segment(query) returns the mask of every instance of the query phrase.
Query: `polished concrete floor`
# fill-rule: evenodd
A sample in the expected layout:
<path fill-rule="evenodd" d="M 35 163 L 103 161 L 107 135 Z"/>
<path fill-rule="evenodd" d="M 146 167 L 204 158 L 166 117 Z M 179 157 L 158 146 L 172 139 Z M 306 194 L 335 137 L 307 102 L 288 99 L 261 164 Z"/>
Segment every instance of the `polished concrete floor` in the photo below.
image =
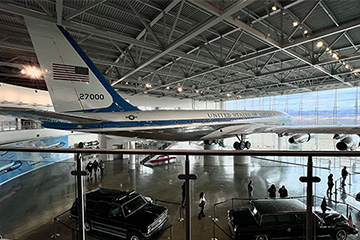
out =
<path fill-rule="evenodd" d="M 226 212 L 234 203 L 235 207 L 246 206 L 248 201 L 237 200 L 232 202 L 231 198 L 247 198 L 247 185 L 250 178 L 254 181 L 254 198 L 267 198 L 267 189 L 272 183 L 277 186 L 286 185 L 290 196 L 304 196 L 306 192 L 305 186 L 298 180 L 300 176 L 306 175 L 306 168 L 302 167 L 254 159 L 249 166 L 234 165 L 231 157 L 190 157 L 191 166 L 190 171 L 198 176 L 191 184 L 192 239 L 210 239 L 214 236 L 218 239 L 230 239 L 218 227 L 214 227 L 212 220 L 214 216 L 214 203 L 225 202 L 218 205 L 216 209 L 217 224 L 227 233 L 229 232 L 226 222 Z M 0 186 L 0 235 L 5 238 L 14 239 L 72 239 L 75 235 L 70 230 L 59 223 L 53 223 L 54 217 L 62 213 L 70 208 L 75 198 L 75 177 L 70 175 L 70 171 L 74 169 L 74 161 L 65 161 L 39 169 Z M 184 157 L 178 157 L 175 163 L 152 167 L 138 166 L 133 170 L 129 170 L 127 159 L 106 162 L 104 176 L 95 180 L 85 179 L 86 190 L 102 187 L 126 190 L 134 189 L 138 192 L 157 200 L 177 203 L 181 202 L 181 187 L 182 183 L 177 176 L 184 173 Z M 180 210 L 183 217 L 184 211 L 174 204 L 158 202 L 169 208 L 171 217 L 167 224 L 173 226 L 160 234 L 156 239 L 185 239 L 185 222 L 180 220 Z M 325 196 L 327 175 L 331 171 L 324 169 L 314 169 L 314 174 L 324 179 L 315 186 L 315 194 L 321 197 Z M 198 197 L 200 192 L 205 192 L 208 203 L 205 210 L 206 216 L 200 221 L 197 217 L 199 209 L 198 204 Z M 347 185 L 345 190 L 350 194 L 356 193 L 360 188 L 360 176 L 354 175 L 352 179 L 352 185 Z M 348 202 L 360 208 L 360 203 L 345 194 L 338 194 L 339 201 Z M 352 211 L 352 217 L 355 223 L 360 227 L 360 217 L 357 211 Z M 73 221 L 68 218 L 68 212 L 58 219 L 65 223 L 71 225 Z M 340 176 L 340 168 L 332 169 L 335 180 Z M 346 211 L 343 204 L 332 205 L 340 211 Z M 360 236 L 351 236 L 347 239 L 360 239 Z M 96 239 L 89 236 L 88 239 Z"/>

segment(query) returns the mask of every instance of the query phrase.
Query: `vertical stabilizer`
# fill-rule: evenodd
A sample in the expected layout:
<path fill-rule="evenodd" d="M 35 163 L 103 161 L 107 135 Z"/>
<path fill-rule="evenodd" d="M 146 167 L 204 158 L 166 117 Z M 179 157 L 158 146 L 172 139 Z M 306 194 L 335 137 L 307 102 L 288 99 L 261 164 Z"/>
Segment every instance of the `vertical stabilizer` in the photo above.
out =
<path fill-rule="evenodd" d="M 107 112 L 130 111 L 137 111 L 138 109 L 119 96 L 99 71 L 66 30 L 61 26 L 57 26 L 56 24 L 33 18 L 25 17 L 25 21 L 37 56 L 56 112 Z"/>

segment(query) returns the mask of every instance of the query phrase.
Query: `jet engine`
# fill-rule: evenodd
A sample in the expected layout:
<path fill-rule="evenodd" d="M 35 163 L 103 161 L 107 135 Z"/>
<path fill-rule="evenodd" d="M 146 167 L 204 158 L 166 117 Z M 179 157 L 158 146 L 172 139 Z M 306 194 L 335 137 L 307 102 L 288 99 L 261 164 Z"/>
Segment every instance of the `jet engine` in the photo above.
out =
<path fill-rule="evenodd" d="M 308 142 L 314 137 L 312 134 L 296 134 L 294 135 L 288 139 L 288 142 L 291 144 L 298 144 Z"/>
<path fill-rule="evenodd" d="M 347 151 L 356 150 L 359 146 L 360 139 L 359 135 L 355 135 L 356 134 L 352 135 L 348 135 L 340 140 L 336 145 L 336 148 L 341 151 Z"/>

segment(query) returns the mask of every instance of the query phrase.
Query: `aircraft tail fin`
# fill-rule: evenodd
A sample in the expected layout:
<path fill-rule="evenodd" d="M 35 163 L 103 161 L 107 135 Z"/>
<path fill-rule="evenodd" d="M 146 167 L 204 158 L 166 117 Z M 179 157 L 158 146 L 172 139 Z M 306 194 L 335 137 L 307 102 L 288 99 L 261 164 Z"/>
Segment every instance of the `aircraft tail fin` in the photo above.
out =
<path fill-rule="evenodd" d="M 79 46 L 65 29 L 61 26 L 41 20 L 29 17 L 25 17 L 25 21 L 38 59 L 56 112 L 108 112 L 131 111 L 138 111 L 139 109 L 129 103 L 119 95 L 115 91 Z"/>

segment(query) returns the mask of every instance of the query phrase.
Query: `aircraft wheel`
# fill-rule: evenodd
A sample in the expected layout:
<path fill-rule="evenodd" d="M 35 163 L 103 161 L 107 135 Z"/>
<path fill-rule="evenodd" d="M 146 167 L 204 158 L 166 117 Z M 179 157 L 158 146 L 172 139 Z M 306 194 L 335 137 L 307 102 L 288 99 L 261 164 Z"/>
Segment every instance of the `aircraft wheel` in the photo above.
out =
<path fill-rule="evenodd" d="M 250 141 L 246 141 L 245 143 L 245 147 L 248 149 L 252 148 L 251 147 L 251 142 Z"/>
<path fill-rule="evenodd" d="M 240 150 L 244 150 L 246 147 L 246 145 L 244 141 L 241 141 L 240 144 Z"/>
<path fill-rule="evenodd" d="M 233 146 L 235 150 L 240 150 L 240 142 L 236 141 L 237 142 L 234 142 Z"/>
<path fill-rule="evenodd" d="M 207 145 L 211 145 L 212 141 L 211 143 L 211 140 L 204 140 L 204 144 Z"/>

